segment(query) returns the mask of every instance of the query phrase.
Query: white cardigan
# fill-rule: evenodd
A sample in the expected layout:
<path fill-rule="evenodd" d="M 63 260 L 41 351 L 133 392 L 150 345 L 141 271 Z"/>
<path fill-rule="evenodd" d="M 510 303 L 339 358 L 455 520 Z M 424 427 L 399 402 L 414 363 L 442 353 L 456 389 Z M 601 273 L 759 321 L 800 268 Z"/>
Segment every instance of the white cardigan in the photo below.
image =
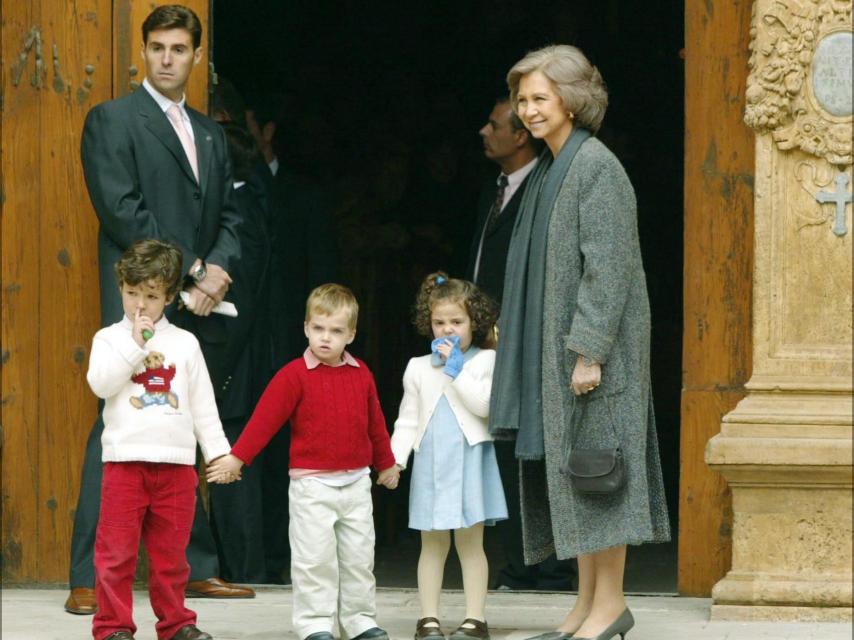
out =
<path fill-rule="evenodd" d="M 462 371 L 453 380 L 442 372 L 442 368 L 431 364 L 431 354 L 410 359 L 403 377 L 404 393 L 398 418 L 395 422 L 391 445 L 397 464 L 404 468 L 412 450 L 418 451 L 428 423 L 442 395 L 444 393 L 469 445 L 493 440 L 487 427 L 495 354 L 494 350 L 483 349 L 464 364 Z"/>

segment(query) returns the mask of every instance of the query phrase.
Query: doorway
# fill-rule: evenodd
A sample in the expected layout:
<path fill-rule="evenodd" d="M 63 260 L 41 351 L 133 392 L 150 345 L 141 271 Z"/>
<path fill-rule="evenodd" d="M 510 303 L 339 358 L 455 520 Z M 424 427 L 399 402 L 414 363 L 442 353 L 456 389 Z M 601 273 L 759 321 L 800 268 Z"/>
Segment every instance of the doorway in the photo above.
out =
<path fill-rule="evenodd" d="M 609 87 L 610 106 L 599 136 L 621 159 L 637 191 L 640 234 L 653 317 L 652 370 L 660 449 L 674 541 L 666 545 L 648 545 L 629 549 L 626 579 L 627 592 L 675 592 L 679 472 L 679 407 L 681 386 L 684 81 L 682 58 L 684 6 L 682 2 L 597 0 L 526 2 L 519 0 L 471 0 L 467 2 L 359 2 L 349 0 L 291 3 L 269 0 L 240 3 L 213 0 L 213 59 L 217 70 L 248 97 L 275 92 L 285 100 L 287 119 L 277 134 L 285 150 L 280 159 L 333 197 L 338 236 L 340 280 L 353 288 L 362 305 L 358 338 L 352 350 L 374 370 L 388 424 L 393 424 L 400 398 L 403 369 L 408 358 L 425 352 L 424 340 L 416 335 L 408 319 L 418 282 L 439 267 L 454 275 L 464 272 L 479 191 L 484 180 L 495 179 L 496 167 L 483 158 L 478 134 L 496 97 L 505 93 L 504 74 L 526 51 L 551 43 L 576 43 L 599 68 Z M 394 493 L 376 491 L 378 585 L 414 587 L 419 542 L 416 533 L 407 528 L 407 484 Z M 487 534 L 491 572 L 501 564 L 499 545 Z M 456 561 L 448 560 L 446 586 L 462 586 Z"/>

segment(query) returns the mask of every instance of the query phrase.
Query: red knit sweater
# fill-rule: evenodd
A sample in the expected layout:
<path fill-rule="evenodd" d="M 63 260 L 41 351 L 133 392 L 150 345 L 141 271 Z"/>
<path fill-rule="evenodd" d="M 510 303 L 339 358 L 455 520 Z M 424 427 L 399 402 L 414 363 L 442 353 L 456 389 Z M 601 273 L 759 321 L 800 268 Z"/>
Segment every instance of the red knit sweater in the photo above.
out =
<path fill-rule="evenodd" d="M 395 465 L 389 437 L 372 374 L 361 360 L 358 367 L 346 365 L 334 367 L 322 364 L 312 369 L 308 368 L 304 358 L 300 357 L 285 365 L 271 380 L 231 453 L 248 465 L 285 423 L 291 420 L 290 468 L 337 471 L 372 466 L 379 471 Z"/>

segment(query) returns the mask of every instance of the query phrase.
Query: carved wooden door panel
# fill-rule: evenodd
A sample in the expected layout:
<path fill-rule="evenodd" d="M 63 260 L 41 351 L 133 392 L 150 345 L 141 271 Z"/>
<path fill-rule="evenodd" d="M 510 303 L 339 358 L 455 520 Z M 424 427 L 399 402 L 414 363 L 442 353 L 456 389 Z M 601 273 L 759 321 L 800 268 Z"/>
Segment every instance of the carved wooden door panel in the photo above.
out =
<path fill-rule="evenodd" d="M 0 123 L 2 169 L 0 235 L 1 249 L 2 361 L 0 406 L 3 516 L 2 561 L 4 583 L 67 581 L 70 541 L 84 448 L 98 406 L 85 381 L 89 344 L 99 324 L 96 245 L 97 222 L 86 193 L 79 157 L 80 136 L 86 113 L 94 104 L 128 92 L 131 60 L 138 68 L 136 79 L 141 82 L 140 24 L 155 3 L 138 0 L 0 0 L 3 19 L 0 34 L 0 76 L 3 96 Z M 199 110 L 206 110 L 207 58 L 193 76 L 189 102 Z M 208 25 L 208 1 L 186 1 Z"/>

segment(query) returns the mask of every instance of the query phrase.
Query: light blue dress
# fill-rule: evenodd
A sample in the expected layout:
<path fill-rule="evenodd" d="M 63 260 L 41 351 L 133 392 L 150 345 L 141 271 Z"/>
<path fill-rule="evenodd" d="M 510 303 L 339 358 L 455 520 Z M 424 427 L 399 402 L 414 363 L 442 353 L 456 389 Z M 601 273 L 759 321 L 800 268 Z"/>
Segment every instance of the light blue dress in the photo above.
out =
<path fill-rule="evenodd" d="M 485 442 L 469 446 L 444 393 L 438 402 L 428 424 L 419 449 L 414 455 L 409 498 L 409 528 L 425 531 L 467 528 L 481 522 L 491 525 L 508 517 L 507 509 L 493 442 Z M 441 376 L 444 364 L 436 353 L 431 359 L 435 375 Z M 480 349 L 472 346 L 464 354 L 464 362 L 468 362 Z"/>

